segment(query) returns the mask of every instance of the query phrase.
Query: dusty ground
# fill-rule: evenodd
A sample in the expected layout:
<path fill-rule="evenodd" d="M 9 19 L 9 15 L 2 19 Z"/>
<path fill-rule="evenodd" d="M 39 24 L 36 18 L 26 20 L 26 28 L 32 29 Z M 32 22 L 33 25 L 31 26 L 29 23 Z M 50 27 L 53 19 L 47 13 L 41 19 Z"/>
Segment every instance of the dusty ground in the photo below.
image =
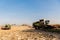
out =
<path fill-rule="evenodd" d="M 13 27 L 9 30 L 1 30 L 1 26 L 0 29 L 0 40 L 60 40 L 60 34 L 47 32 L 42 31 L 38 30 L 38 31 L 28 26 L 18 26 L 20 27 L 16 26 L 11 26 Z"/>

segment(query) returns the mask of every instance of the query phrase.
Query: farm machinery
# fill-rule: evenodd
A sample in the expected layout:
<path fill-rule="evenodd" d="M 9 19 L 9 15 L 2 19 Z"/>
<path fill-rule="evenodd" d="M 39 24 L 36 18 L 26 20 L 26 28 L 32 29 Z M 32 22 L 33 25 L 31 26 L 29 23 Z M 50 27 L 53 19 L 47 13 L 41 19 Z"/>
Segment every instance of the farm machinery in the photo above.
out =
<path fill-rule="evenodd" d="M 3 30 L 7 30 L 11 29 L 11 25 L 7 24 L 4 26 L 0 28 Z"/>
<path fill-rule="evenodd" d="M 53 29 L 54 27 L 50 25 L 49 24 L 50 21 L 48 20 L 40 19 L 39 21 L 33 22 L 32 26 L 33 24 L 33 28 L 38 29 Z"/>

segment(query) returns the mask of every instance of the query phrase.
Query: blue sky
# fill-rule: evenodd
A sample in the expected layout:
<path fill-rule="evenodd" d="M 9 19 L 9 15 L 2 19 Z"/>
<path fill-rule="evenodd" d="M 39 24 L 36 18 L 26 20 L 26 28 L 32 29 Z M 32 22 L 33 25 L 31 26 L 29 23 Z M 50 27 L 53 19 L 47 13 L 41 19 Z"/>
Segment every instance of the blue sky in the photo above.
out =
<path fill-rule="evenodd" d="M 56 23 L 60 23 L 60 0 L 0 0 L 0 24 L 26 24 L 24 23 L 28 24 L 32 24 L 33 22 L 38 20 L 42 18 L 47 19 L 48 19 L 52 22 L 49 23 L 53 24 Z"/>

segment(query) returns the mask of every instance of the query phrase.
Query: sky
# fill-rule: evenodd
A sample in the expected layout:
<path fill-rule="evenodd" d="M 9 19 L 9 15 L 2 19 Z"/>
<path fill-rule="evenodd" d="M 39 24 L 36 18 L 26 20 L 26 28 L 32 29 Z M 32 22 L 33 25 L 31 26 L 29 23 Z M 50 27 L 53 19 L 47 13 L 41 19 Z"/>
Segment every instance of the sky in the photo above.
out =
<path fill-rule="evenodd" d="M 60 24 L 60 0 L 0 0 L 0 24 L 32 24 L 32 23 L 41 19 L 46 19 L 50 20 L 50 24 L 55 24 L 56 23 Z"/>

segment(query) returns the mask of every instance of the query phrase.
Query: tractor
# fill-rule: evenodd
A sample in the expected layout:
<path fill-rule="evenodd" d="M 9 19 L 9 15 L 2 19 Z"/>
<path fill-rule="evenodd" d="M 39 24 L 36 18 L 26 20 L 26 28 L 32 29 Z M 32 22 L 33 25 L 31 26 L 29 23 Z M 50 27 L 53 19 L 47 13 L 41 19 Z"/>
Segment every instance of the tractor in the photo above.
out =
<path fill-rule="evenodd" d="M 3 30 L 7 30 L 11 29 L 11 25 L 7 24 L 4 26 L 0 28 Z"/>

